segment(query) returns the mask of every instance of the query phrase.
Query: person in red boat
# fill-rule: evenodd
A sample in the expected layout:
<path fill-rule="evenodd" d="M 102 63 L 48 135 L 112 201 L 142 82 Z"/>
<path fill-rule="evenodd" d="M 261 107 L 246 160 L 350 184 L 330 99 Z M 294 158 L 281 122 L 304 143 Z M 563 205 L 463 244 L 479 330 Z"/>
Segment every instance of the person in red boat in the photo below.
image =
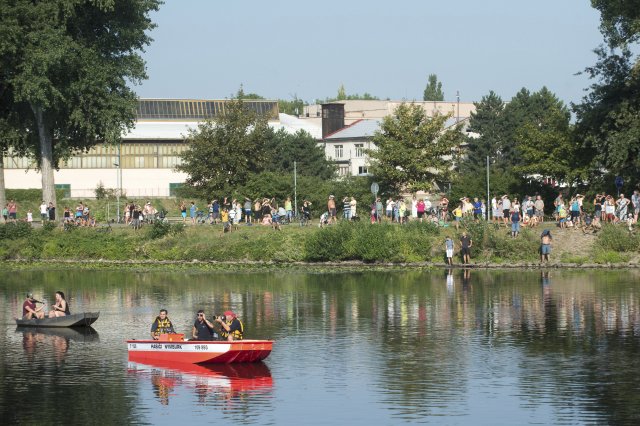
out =
<path fill-rule="evenodd" d="M 207 319 L 203 310 L 199 310 L 197 313 L 197 318 L 192 328 L 192 340 L 204 341 L 208 341 L 215 340 L 217 337 L 216 333 L 214 333 L 214 325 Z"/>
<path fill-rule="evenodd" d="M 221 328 L 220 335 L 223 339 L 230 341 L 243 339 L 243 334 L 244 330 L 242 322 L 238 319 L 236 314 L 231 311 L 226 311 L 223 316 L 216 317 L 216 321 L 220 324 Z"/>
<path fill-rule="evenodd" d="M 168 313 L 166 309 L 161 309 L 158 315 L 154 321 L 151 327 L 151 335 L 154 340 L 158 340 L 161 334 L 176 334 L 172 324 L 167 315 Z"/>

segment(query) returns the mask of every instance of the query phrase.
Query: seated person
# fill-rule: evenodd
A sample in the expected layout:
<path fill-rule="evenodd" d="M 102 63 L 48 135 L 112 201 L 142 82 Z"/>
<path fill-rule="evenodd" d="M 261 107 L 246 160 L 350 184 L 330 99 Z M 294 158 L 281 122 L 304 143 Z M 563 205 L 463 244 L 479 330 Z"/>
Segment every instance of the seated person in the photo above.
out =
<path fill-rule="evenodd" d="M 38 303 L 33 297 L 33 293 L 27 293 L 26 298 L 23 304 L 22 313 L 22 319 L 41 319 L 45 317 L 44 311 L 44 304 L 38 308 L 36 308 L 36 303 Z"/>
<path fill-rule="evenodd" d="M 61 291 L 56 291 L 55 296 L 56 302 L 53 307 L 53 310 L 49 312 L 49 318 L 61 317 L 62 316 L 70 315 L 70 311 L 68 302 L 66 301 L 64 293 Z"/>
<path fill-rule="evenodd" d="M 263 216 L 262 223 L 262 224 L 268 226 L 272 225 L 272 219 L 270 214 L 266 214 Z"/>
<path fill-rule="evenodd" d="M 197 314 L 197 318 L 192 328 L 192 340 L 203 341 L 211 341 L 217 339 L 217 335 L 214 331 L 214 325 L 207 319 L 203 310 L 199 310 Z"/>
<path fill-rule="evenodd" d="M 242 322 L 238 319 L 235 313 L 231 311 L 226 311 L 224 314 L 224 321 L 222 317 L 217 317 L 216 322 L 220 323 L 221 329 L 220 336 L 225 340 L 230 341 L 243 339 L 243 331 L 244 331 Z"/>
<path fill-rule="evenodd" d="M 151 335 L 154 340 L 158 340 L 161 334 L 175 334 L 175 331 L 171 322 L 167 316 L 168 313 L 166 309 L 161 309 L 158 315 L 154 321 L 151 327 Z"/>

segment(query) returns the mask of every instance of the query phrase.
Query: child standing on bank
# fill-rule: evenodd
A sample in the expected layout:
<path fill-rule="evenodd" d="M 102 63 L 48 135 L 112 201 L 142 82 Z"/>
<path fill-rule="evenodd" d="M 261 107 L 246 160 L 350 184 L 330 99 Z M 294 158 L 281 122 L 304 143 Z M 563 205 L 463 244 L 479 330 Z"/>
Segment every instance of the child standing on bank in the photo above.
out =
<path fill-rule="evenodd" d="M 33 215 L 31 210 L 28 210 L 27 215 L 27 222 L 30 224 L 28 225 L 32 225 L 33 219 Z"/>
<path fill-rule="evenodd" d="M 452 265 L 452 259 L 453 255 L 454 243 L 450 236 L 447 236 L 445 240 L 445 246 L 447 262 L 448 265 Z"/>

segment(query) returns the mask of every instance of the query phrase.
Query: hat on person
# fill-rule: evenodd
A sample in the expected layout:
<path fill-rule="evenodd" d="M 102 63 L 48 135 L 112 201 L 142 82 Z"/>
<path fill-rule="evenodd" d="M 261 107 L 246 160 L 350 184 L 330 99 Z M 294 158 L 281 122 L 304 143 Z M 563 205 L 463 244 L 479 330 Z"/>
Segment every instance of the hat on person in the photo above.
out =
<path fill-rule="evenodd" d="M 33 293 L 31 292 L 27 292 L 26 295 L 27 298 L 29 299 L 33 299 Z"/>
<path fill-rule="evenodd" d="M 335 198 L 334 195 L 330 195 L 329 198 Z"/>
<path fill-rule="evenodd" d="M 224 312 L 225 317 L 230 317 L 235 318 L 236 316 L 236 314 L 232 311 L 229 310 Z"/>

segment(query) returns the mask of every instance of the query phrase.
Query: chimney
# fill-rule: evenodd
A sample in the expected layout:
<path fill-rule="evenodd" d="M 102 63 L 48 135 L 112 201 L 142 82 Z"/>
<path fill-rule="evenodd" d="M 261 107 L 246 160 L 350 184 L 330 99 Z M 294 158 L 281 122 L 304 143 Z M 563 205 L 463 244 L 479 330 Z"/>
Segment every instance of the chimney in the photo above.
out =
<path fill-rule="evenodd" d="M 330 134 L 345 127 L 345 121 L 344 104 L 340 103 L 328 103 L 326 104 L 322 104 L 322 135 L 323 139 Z"/>

